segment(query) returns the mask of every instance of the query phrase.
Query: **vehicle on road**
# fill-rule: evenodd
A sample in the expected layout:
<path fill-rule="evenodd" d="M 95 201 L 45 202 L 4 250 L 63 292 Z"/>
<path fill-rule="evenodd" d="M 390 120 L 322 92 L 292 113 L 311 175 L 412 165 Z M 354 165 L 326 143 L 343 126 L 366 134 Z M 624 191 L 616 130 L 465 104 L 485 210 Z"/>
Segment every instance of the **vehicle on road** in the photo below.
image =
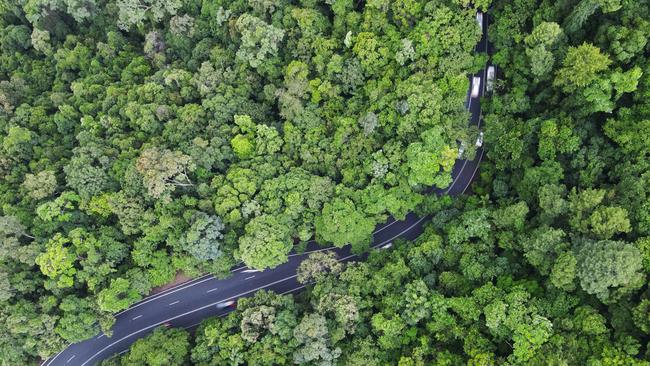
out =
<path fill-rule="evenodd" d="M 458 154 L 457 159 L 461 159 L 465 151 L 465 143 L 463 142 L 461 142 L 458 150 Z"/>
<path fill-rule="evenodd" d="M 485 133 L 481 131 L 479 134 L 475 144 L 476 147 L 481 147 L 483 144 L 484 134 Z"/>
<path fill-rule="evenodd" d="M 494 84 L 496 73 L 495 66 L 491 65 L 492 66 L 489 66 L 487 70 L 486 81 L 486 91 L 488 92 L 492 92 L 494 88 Z"/>
<path fill-rule="evenodd" d="M 478 76 L 474 76 L 472 80 L 471 97 L 474 98 L 478 97 L 480 92 L 480 88 L 481 78 Z"/>
<path fill-rule="evenodd" d="M 230 307 L 236 307 L 236 301 L 234 300 L 229 300 L 231 301 L 227 301 L 219 303 L 216 306 L 216 308 L 220 309 L 224 309 Z"/>
<path fill-rule="evenodd" d="M 388 242 L 387 244 L 381 246 L 380 249 L 386 249 L 391 248 L 393 244 L 392 242 Z"/>
<path fill-rule="evenodd" d="M 476 20 L 478 25 L 482 30 L 483 22 L 483 13 L 481 12 L 477 12 L 476 15 Z"/>

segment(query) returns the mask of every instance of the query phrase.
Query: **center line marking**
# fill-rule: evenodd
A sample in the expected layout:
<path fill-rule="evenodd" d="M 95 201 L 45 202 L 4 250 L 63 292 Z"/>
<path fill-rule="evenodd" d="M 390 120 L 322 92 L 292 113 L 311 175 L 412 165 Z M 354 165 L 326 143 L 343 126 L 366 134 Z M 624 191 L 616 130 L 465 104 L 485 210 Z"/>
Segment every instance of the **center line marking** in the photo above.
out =
<path fill-rule="evenodd" d="M 176 300 L 178 301 L 175 301 L 171 303 L 169 303 L 169 307 L 170 306 L 174 305 L 180 302 L 180 300 Z"/>
<path fill-rule="evenodd" d="M 206 291 L 206 293 L 208 293 L 218 290 L 218 288 L 213 288 L 211 289 Z"/>
<path fill-rule="evenodd" d="M 132 320 L 135 320 L 143 316 L 144 315 L 139 315 L 137 316 L 132 318 Z"/>
<path fill-rule="evenodd" d="M 73 355 L 73 356 L 69 358 L 66 362 L 67 363 L 68 363 L 73 360 L 76 356 L 77 355 Z"/>
<path fill-rule="evenodd" d="M 247 277 L 244 279 L 247 280 L 251 279 L 255 277 L 255 275 Z"/>

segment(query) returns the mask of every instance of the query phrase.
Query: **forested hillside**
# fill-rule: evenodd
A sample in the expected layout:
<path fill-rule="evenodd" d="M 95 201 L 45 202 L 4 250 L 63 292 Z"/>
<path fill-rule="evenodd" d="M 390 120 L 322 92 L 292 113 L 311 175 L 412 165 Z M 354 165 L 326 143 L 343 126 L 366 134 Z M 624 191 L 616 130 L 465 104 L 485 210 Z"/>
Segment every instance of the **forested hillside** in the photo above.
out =
<path fill-rule="evenodd" d="M 480 180 L 473 185 L 474 195 L 460 199 L 427 199 L 421 210 L 434 215 L 426 232 L 415 243 L 401 242 L 392 250 L 373 253 L 367 262 L 342 266 L 322 254 L 304 263 L 299 274 L 305 283 L 313 282 L 305 293 L 295 296 L 264 293 L 240 301 L 236 313 L 204 321 L 193 338 L 181 331 L 159 330 L 153 337 L 184 339 L 179 348 L 157 353 L 164 362 L 189 362 L 200 365 L 274 365 L 278 364 L 401 365 L 650 365 L 650 294 L 646 283 L 650 269 L 650 50 L 650 4 L 643 0 L 497 1 L 492 1 L 490 34 L 500 78 L 490 101 L 484 100 L 486 161 L 482 163 Z M 111 360 L 107 365 L 157 364 L 150 356 L 154 338 L 146 338 L 120 360 Z"/>
<path fill-rule="evenodd" d="M 467 1 L 337 1 L 63 0 L 0 0 L 0 317 L 0 364 L 24 365 L 52 355 L 67 345 L 110 330 L 114 314 L 142 298 L 154 287 L 169 283 L 180 270 L 191 277 L 206 272 L 224 275 L 239 260 L 253 268 L 269 268 L 285 262 L 290 251 L 313 239 L 324 245 L 351 243 L 357 252 L 367 248 L 373 228 L 392 214 L 399 219 L 422 203 L 426 186 L 447 187 L 460 142 L 472 146 L 478 131 L 467 129 L 468 114 L 463 106 L 468 88 L 467 75 L 480 69 L 486 58 L 471 53 L 482 32 Z"/>

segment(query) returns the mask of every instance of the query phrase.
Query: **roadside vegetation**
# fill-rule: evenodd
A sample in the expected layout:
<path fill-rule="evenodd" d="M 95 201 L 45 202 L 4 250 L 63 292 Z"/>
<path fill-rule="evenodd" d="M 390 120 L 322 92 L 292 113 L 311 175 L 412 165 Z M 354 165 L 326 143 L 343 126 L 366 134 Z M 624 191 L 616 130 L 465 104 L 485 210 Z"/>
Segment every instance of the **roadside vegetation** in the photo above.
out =
<path fill-rule="evenodd" d="M 351 243 L 357 253 L 367 248 L 374 227 L 392 215 L 399 219 L 424 202 L 424 188 L 448 186 L 460 140 L 471 146 L 478 132 L 467 128 L 468 114 L 463 105 L 468 88 L 467 75 L 480 69 L 486 57 L 471 54 L 482 33 L 466 1 L 332 1 L 28 0 L 0 0 L 0 303 L 0 364 L 26 365 L 51 356 L 67 345 L 110 330 L 114 315 L 148 294 L 152 288 L 169 283 L 179 271 L 191 277 L 207 272 L 223 276 L 239 261 L 259 270 L 284 263 L 290 251 L 313 239 L 325 246 Z M 154 363 L 130 356 L 135 364 Z"/>
<path fill-rule="evenodd" d="M 650 45 L 649 5 L 647 1 L 545 1 L 494 1 L 489 12 L 492 23 L 489 33 L 495 49 L 493 60 L 500 72 L 493 97 L 483 103 L 487 160 L 482 162 L 480 179 L 473 185 L 474 195 L 461 198 L 430 198 L 422 210 L 434 215 L 426 231 L 414 243 L 397 242 L 391 250 L 374 252 L 366 262 L 337 266 L 311 266 L 308 260 L 301 269 L 301 279 L 313 282 L 303 294 L 281 296 L 264 292 L 239 302 L 238 310 L 225 317 L 205 320 L 183 353 L 184 361 L 199 365 L 269 365 L 273 364 L 358 365 L 650 365 L 648 346 L 650 327 L 650 299 L 647 282 L 650 266 Z M 315 258 L 320 263 L 333 263 L 331 259 Z M 106 364 L 120 364 L 118 359 Z"/>

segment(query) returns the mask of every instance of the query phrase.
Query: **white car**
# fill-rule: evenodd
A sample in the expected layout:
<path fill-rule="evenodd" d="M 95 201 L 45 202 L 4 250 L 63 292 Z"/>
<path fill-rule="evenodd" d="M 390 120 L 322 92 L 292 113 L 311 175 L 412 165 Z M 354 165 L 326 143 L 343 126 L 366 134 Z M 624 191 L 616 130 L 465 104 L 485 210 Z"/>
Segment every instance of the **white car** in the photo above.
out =
<path fill-rule="evenodd" d="M 479 96 L 480 92 L 480 88 L 481 78 L 477 76 L 474 76 L 472 80 L 471 96 L 472 98 L 476 98 Z"/>
<path fill-rule="evenodd" d="M 231 301 L 227 301 L 219 303 L 216 306 L 217 309 L 224 309 L 228 307 L 235 307 L 236 303 L 236 301 L 234 300 L 229 300 Z"/>
<path fill-rule="evenodd" d="M 481 12 L 477 12 L 476 15 L 476 20 L 478 25 L 482 30 L 483 24 L 483 13 Z"/>
<path fill-rule="evenodd" d="M 488 92 L 492 92 L 494 88 L 494 84 L 496 73 L 495 66 L 491 65 L 492 66 L 489 66 L 487 70 L 486 83 L 486 91 Z"/>
<path fill-rule="evenodd" d="M 475 144 L 476 147 L 481 147 L 483 145 L 484 133 L 482 132 L 480 132 Z"/>
<path fill-rule="evenodd" d="M 461 159 L 463 155 L 465 150 L 465 146 L 464 142 L 462 142 L 458 150 L 458 154 L 457 159 Z"/>

